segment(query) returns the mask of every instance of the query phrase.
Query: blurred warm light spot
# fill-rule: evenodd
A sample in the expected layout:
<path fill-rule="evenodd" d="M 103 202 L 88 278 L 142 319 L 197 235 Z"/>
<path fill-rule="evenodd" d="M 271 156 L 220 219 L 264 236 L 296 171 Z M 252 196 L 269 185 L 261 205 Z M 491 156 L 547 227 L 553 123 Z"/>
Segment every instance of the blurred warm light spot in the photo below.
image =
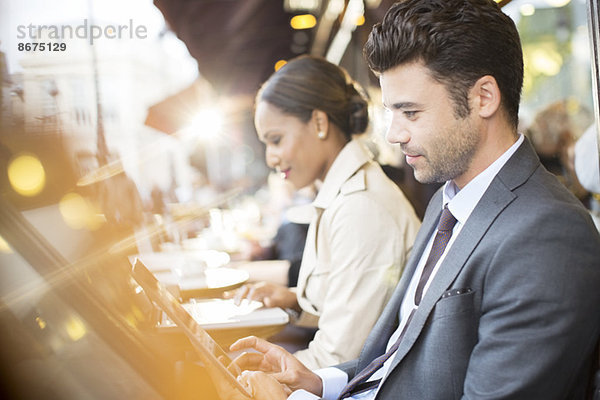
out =
<path fill-rule="evenodd" d="M 356 26 L 360 26 L 364 25 L 365 21 L 365 19 L 364 15 L 362 15 L 357 19 L 356 24 Z"/>
<path fill-rule="evenodd" d="M 291 27 L 296 30 L 307 29 L 311 28 L 315 26 L 317 21 L 314 15 L 308 14 L 304 14 L 300 15 L 293 16 L 290 22 Z"/>
<path fill-rule="evenodd" d="M 32 197 L 40 193 L 44 188 L 46 180 L 45 171 L 40 161 L 35 155 L 29 154 L 21 154 L 12 160 L 8 167 L 8 177 L 12 187 L 18 193 L 24 196 Z"/>
<path fill-rule="evenodd" d="M 286 64 L 287 64 L 287 61 L 285 60 L 280 60 L 275 63 L 274 70 L 277 71 Z"/>
<path fill-rule="evenodd" d="M 87 332 L 85 327 L 83 323 L 78 319 L 73 317 L 69 319 L 66 325 L 66 330 L 67 334 L 72 341 L 77 341 L 84 337 Z"/>
<path fill-rule="evenodd" d="M 210 139 L 216 137 L 221 130 L 223 123 L 223 116 L 221 111 L 216 108 L 206 108 L 198 112 L 195 117 L 193 117 L 189 126 L 185 130 L 191 135 L 206 139 Z"/>
<path fill-rule="evenodd" d="M 293 10 L 310 10 L 317 9 L 320 5 L 320 1 L 318 0 L 288 0 L 287 4 L 288 4 L 289 8 Z"/>
<path fill-rule="evenodd" d="M 144 314 L 138 307 L 134 305 L 132 308 L 133 313 L 134 317 L 138 320 L 143 320 L 144 318 Z"/>
<path fill-rule="evenodd" d="M 132 313 L 128 313 L 125 317 L 125 322 L 130 326 L 134 328 L 136 327 L 137 320 L 134 314 Z"/>
<path fill-rule="evenodd" d="M 582 111 L 582 106 L 581 102 L 576 98 L 574 97 L 570 97 L 566 99 L 566 103 L 565 104 L 567 112 L 570 116 L 575 117 L 576 115 Z"/>
<path fill-rule="evenodd" d="M 553 7 L 562 7 L 568 4 L 572 0 L 546 0 L 547 4 L 548 4 Z"/>
<path fill-rule="evenodd" d="M 65 223 L 70 227 L 74 229 L 82 229 L 95 230 L 99 228 L 105 221 L 100 214 L 99 210 L 90 202 L 77 193 L 68 193 L 59 201 L 59 209 Z"/>
<path fill-rule="evenodd" d="M 560 54 L 556 50 L 547 48 L 538 48 L 533 51 L 531 55 L 531 67 L 533 71 L 539 73 L 543 74 L 547 76 L 554 76 L 558 74 L 562 66 L 563 60 Z"/>
<path fill-rule="evenodd" d="M 158 225 L 163 225 L 164 223 L 164 219 L 162 215 L 158 214 L 153 214 L 153 216 L 154 222 Z"/>
<path fill-rule="evenodd" d="M 41 330 L 45 329 L 45 328 L 47 325 L 46 321 L 40 317 L 38 315 L 35 320 Z"/>
<path fill-rule="evenodd" d="M 520 13 L 524 16 L 532 16 L 535 12 L 535 7 L 533 4 L 527 3 L 525 4 L 523 4 L 520 8 Z"/>
<path fill-rule="evenodd" d="M 12 249 L 11 249 L 9 244 L 6 242 L 2 236 L 0 236 L 0 253 L 10 254 L 12 253 Z"/>

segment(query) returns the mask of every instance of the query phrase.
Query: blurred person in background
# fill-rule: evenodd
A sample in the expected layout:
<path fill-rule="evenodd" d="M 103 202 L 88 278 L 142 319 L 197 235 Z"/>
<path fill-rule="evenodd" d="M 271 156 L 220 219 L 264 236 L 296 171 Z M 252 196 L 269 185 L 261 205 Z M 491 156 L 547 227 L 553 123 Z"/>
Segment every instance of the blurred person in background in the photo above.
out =
<path fill-rule="evenodd" d="M 296 325 L 318 327 L 309 347 L 294 353 L 305 365 L 315 368 L 347 361 L 357 356 L 365 340 L 398 281 L 420 224 L 412 206 L 396 185 L 389 180 L 364 146 L 352 135 L 364 133 L 368 124 L 368 105 L 358 86 L 343 69 L 321 58 L 302 56 L 290 61 L 271 76 L 261 88 L 256 97 L 255 124 L 259 139 L 266 144 L 266 162 L 299 190 L 320 180 L 320 187 L 313 204 L 316 212 L 310 223 L 296 289 L 264 282 L 242 287 L 234 295 L 239 302 L 243 298 L 262 301 L 267 307 L 281 307 L 297 313 Z"/>
<path fill-rule="evenodd" d="M 572 153 L 575 143 L 591 120 L 588 112 L 580 107 L 569 107 L 568 100 L 563 100 L 552 103 L 537 113 L 533 122 L 527 130 L 527 134 L 530 138 L 542 164 L 560 180 L 576 197 L 586 204 L 588 199 L 589 193 L 580 183 L 574 169 Z"/>
<path fill-rule="evenodd" d="M 597 124 L 592 124 L 579 139 L 576 143 L 572 152 L 573 158 L 573 167 L 579 181 L 584 188 L 589 191 L 590 195 L 588 206 L 597 228 L 600 230 L 600 168 Z"/>
<path fill-rule="evenodd" d="M 288 287 L 296 287 L 304 248 L 309 225 L 313 209 L 311 204 L 316 194 L 316 189 L 313 184 L 296 191 L 294 185 L 273 172 L 268 176 L 266 194 L 269 198 L 264 211 L 276 225 L 275 235 L 267 241 L 254 239 L 247 239 L 247 248 L 242 258 L 252 260 L 286 260 L 290 263 L 287 272 L 287 281 Z"/>
<path fill-rule="evenodd" d="M 598 130 L 596 124 L 592 124 L 581 137 L 577 142 L 574 148 L 574 165 L 578 178 L 582 185 L 589 191 L 593 193 L 600 193 L 600 169 L 598 139 Z"/>

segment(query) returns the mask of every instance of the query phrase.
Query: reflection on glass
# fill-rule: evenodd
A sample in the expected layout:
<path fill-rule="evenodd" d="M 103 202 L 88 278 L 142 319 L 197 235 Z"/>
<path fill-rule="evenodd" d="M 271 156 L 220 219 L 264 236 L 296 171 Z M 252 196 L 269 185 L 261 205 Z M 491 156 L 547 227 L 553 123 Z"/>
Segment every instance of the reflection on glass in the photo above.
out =
<path fill-rule="evenodd" d="M 591 127 L 594 121 L 594 107 L 590 47 L 587 23 L 587 6 L 585 0 L 517 0 L 511 2 L 503 9 L 515 22 L 519 30 L 523 46 L 525 70 L 524 83 L 520 113 L 520 131 L 529 137 L 543 165 L 558 178 L 593 214 L 598 205 L 593 194 L 584 188 L 579 181 L 575 169 L 575 145 L 586 130 Z"/>
<path fill-rule="evenodd" d="M 521 110 L 522 123 L 526 127 L 533 119 L 536 113 L 549 104 L 561 100 L 576 99 L 581 107 L 591 110 L 593 106 L 591 88 L 590 56 L 587 26 L 586 4 L 584 0 L 527 0 L 514 0 L 502 9 L 517 23 L 523 45 L 525 68 L 525 77 Z"/>

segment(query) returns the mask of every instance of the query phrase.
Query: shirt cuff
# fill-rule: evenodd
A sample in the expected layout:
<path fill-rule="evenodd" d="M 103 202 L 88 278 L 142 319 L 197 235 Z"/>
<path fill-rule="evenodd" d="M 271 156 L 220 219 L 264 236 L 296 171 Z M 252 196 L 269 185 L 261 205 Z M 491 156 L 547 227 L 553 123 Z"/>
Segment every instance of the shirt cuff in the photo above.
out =
<path fill-rule="evenodd" d="M 289 400 L 316 400 L 320 399 L 319 397 L 309 392 L 302 389 L 295 391 L 286 399 Z"/>
<path fill-rule="evenodd" d="M 331 367 L 320 369 L 312 371 L 316 374 L 321 378 L 323 386 L 323 399 L 328 400 L 336 400 L 348 382 L 348 375 L 343 371 L 337 368 Z"/>

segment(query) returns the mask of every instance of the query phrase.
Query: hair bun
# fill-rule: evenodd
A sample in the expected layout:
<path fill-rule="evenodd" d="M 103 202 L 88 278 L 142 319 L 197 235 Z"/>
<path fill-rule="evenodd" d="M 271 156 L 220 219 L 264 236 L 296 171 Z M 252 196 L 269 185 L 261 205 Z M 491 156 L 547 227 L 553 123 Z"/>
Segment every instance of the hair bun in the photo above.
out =
<path fill-rule="evenodd" d="M 357 134 L 364 133 L 368 125 L 369 116 L 368 115 L 368 103 L 365 97 L 357 89 L 354 83 L 348 83 L 346 88 L 349 98 L 348 102 L 349 110 L 349 126 L 351 134 Z"/>

